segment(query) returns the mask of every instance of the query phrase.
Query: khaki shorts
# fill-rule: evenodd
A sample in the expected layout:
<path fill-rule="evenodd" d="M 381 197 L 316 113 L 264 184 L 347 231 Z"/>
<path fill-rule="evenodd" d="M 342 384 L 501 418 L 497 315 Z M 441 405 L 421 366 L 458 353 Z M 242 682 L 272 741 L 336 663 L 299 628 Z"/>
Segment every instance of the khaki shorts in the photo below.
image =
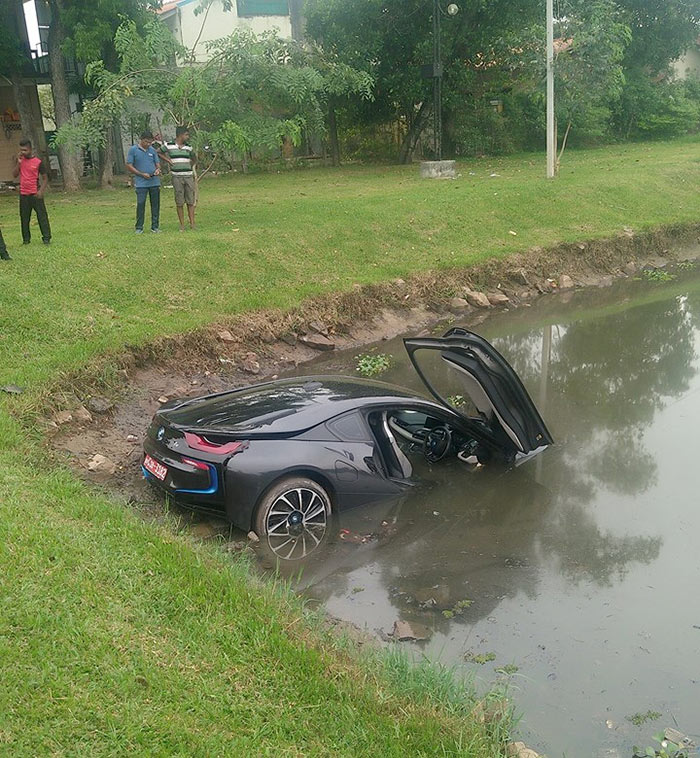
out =
<path fill-rule="evenodd" d="M 196 205 L 195 180 L 193 176 L 178 176 L 174 174 L 171 176 L 175 199 L 176 206 L 191 205 Z"/>

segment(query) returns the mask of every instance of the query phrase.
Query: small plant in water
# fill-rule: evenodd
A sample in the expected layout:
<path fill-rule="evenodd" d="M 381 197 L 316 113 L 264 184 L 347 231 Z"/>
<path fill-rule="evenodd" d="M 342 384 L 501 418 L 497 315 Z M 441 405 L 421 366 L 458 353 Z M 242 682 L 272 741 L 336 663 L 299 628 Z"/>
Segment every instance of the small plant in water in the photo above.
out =
<path fill-rule="evenodd" d="M 677 276 L 662 269 L 644 269 L 642 273 L 643 278 L 651 282 L 666 282 L 674 280 Z"/>
<path fill-rule="evenodd" d="M 503 666 L 496 669 L 496 673 L 500 673 L 510 675 L 517 673 L 519 671 L 519 667 L 514 664 L 507 664 Z"/>
<path fill-rule="evenodd" d="M 690 260 L 686 260 L 681 262 L 677 264 L 677 268 L 684 271 L 691 270 L 696 267 L 697 261 Z"/>
<path fill-rule="evenodd" d="M 364 354 L 356 356 L 357 363 L 356 366 L 356 371 L 361 375 L 365 377 L 375 376 L 384 372 L 391 366 L 392 360 L 391 355 L 381 354 Z"/>
<path fill-rule="evenodd" d="M 496 654 L 492 652 L 479 654 L 475 654 L 470 651 L 464 654 L 464 658 L 466 661 L 475 663 L 479 665 L 484 665 L 487 663 L 496 659 Z"/>
<path fill-rule="evenodd" d="M 640 726 L 648 721 L 654 721 L 661 718 L 662 714 L 655 711 L 649 710 L 643 713 L 639 712 L 625 717 L 627 720 L 636 726 Z"/>
<path fill-rule="evenodd" d="M 633 749 L 633 758 L 688 758 L 689 754 L 689 748 L 666 739 L 664 733 L 659 733 L 652 738 L 660 744 L 659 748 L 650 747 L 642 748 L 635 746 Z"/>

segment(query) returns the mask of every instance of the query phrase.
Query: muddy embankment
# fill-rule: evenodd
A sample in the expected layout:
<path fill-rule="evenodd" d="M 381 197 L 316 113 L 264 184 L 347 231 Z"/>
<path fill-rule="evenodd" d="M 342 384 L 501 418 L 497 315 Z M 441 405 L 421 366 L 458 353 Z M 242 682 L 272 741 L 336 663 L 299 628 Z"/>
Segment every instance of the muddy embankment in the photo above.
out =
<path fill-rule="evenodd" d="M 49 396 L 43 420 L 54 452 L 89 480 L 107 486 L 124 498 L 144 504 L 152 501 L 140 475 L 141 440 L 158 405 L 174 397 L 203 395 L 287 372 L 324 351 L 352 348 L 410 331 L 417 333 L 450 314 L 467 326 L 477 326 L 495 309 L 527 307 L 535 298 L 566 289 L 611 285 L 615 278 L 638 276 L 641 269 L 670 266 L 689 254 L 700 256 L 700 224 L 635 235 L 630 231 L 616 238 L 538 248 L 464 268 L 422 273 L 411 277 L 311 299 L 292 310 L 247 313 L 190 333 L 161 339 L 109 358 L 65 379 Z"/>

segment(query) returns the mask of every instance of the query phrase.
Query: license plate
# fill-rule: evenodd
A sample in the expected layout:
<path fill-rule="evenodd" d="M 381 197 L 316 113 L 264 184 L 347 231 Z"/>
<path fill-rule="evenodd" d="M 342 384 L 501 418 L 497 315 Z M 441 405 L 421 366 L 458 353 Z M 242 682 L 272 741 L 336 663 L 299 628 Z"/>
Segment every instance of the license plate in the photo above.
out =
<path fill-rule="evenodd" d="M 154 459 L 146 453 L 144 461 L 144 468 L 152 474 L 158 479 L 162 481 L 164 480 L 167 474 L 167 467 Z"/>

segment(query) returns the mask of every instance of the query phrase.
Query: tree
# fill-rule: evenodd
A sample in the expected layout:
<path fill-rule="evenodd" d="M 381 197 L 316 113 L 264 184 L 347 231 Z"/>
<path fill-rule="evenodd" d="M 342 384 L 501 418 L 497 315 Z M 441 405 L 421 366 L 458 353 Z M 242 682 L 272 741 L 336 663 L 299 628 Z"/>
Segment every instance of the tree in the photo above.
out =
<path fill-rule="evenodd" d="M 20 24 L 24 25 L 24 13 L 22 0 L 13 0 L 0 6 L 0 75 L 12 86 L 13 94 L 21 120 L 23 138 L 28 138 L 40 153 L 45 152 L 46 145 L 42 125 L 36 122 L 24 81 L 25 72 L 32 71 L 32 64 L 20 33 Z"/>
<path fill-rule="evenodd" d="M 324 118 L 330 97 L 341 97 L 351 93 L 370 98 L 373 82 L 367 74 L 323 57 L 321 52 L 292 40 L 282 40 L 274 32 L 258 36 L 241 29 L 228 37 L 209 44 L 210 58 L 206 64 L 178 66 L 175 59 L 185 57 L 187 52 L 177 45 L 165 26 L 154 18 L 146 24 L 142 34 L 133 20 L 124 20 L 115 36 L 115 47 L 120 63 L 119 74 L 111 73 L 101 60 L 88 64 L 85 77 L 98 94 L 71 123 L 58 131 L 57 144 L 104 146 L 104 128 L 126 110 L 131 99 L 137 97 L 147 100 L 164 111 L 171 123 L 188 124 L 192 130 L 195 146 L 211 145 L 232 164 L 239 155 L 245 165 L 249 152 L 266 153 L 278 151 L 285 140 L 298 145 L 304 133 L 318 134 L 324 131 Z"/>
<path fill-rule="evenodd" d="M 576 0 L 570 0 L 561 7 L 562 16 L 558 23 L 558 33 L 562 49 L 556 59 L 555 68 L 555 106 L 558 123 L 566 123 L 566 129 L 559 154 L 560 161 L 566 147 L 567 139 L 572 128 L 579 128 L 591 136 L 601 136 L 607 133 L 613 108 L 621 96 L 625 81 L 623 66 L 624 55 L 631 38 L 630 28 L 623 23 L 615 0 L 597 0 L 580 2 Z"/>
<path fill-rule="evenodd" d="M 66 38 L 65 28 L 62 16 L 65 3 L 71 0 L 48 0 L 51 16 L 48 39 L 48 51 L 56 127 L 59 129 L 70 122 L 71 116 L 68 81 L 65 68 L 63 49 Z M 80 187 L 80 169 L 78 153 L 66 145 L 57 145 L 58 154 L 64 185 L 64 189 L 69 192 L 79 191 Z"/>
<path fill-rule="evenodd" d="M 403 162 L 410 161 L 419 137 L 428 124 L 432 106 L 430 83 L 421 78 L 421 67 L 432 60 L 432 32 L 431 5 L 423 0 L 368 0 L 362 3 L 352 3 L 345 0 L 307 0 L 307 34 L 319 43 L 326 52 L 336 54 L 339 60 L 357 68 L 366 68 L 375 80 L 375 104 L 369 109 L 357 108 L 354 115 L 367 123 L 399 120 L 405 128 L 400 157 Z M 470 93 L 465 90 L 465 68 L 478 57 L 490 59 L 494 48 L 507 48 L 511 54 L 522 46 L 519 41 L 541 14 L 541 3 L 536 0 L 472 0 L 460 5 L 460 14 L 444 22 L 442 43 L 444 68 L 443 88 L 445 113 L 444 121 L 448 128 L 455 115 L 464 109 Z"/>
<path fill-rule="evenodd" d="M 101 59 L 106 70 L 118 70 L 119 60 L 112 44 L 116 30 L 124 18 L 147 20 L 149 10 L 155 9 L 160 4 L 155 0 L 47 0 L 51 13 L 49 33 L 49 56 L 56 127 L 59 129 L 71 123 L 70 83 L 66 74 L 64 56 L 69 55 L 79 62 L 87 64 Z M 78 153 L 73 144 L 69 141 L 57 143 L 58 151 L 66 190 L 75 192 L 79 187 L 80 169 Z M 111 183 L 112 162 L 111 153 L 112 141 L 107 139 L 103 144 L 102 165 L 101 171 L 103 184 Z"/>
<path fill-rule="evenodd" d="M 651 75 L 663 72 L 670 62 L 681 56 L 697 39 L 700 32 L 700 3 L 696 0 L 617 0 L 621 21 L 627 25 L 631 32 L 630 43 L 625 52 L 624 65 L 627 70 L 646 68 Z"/>

